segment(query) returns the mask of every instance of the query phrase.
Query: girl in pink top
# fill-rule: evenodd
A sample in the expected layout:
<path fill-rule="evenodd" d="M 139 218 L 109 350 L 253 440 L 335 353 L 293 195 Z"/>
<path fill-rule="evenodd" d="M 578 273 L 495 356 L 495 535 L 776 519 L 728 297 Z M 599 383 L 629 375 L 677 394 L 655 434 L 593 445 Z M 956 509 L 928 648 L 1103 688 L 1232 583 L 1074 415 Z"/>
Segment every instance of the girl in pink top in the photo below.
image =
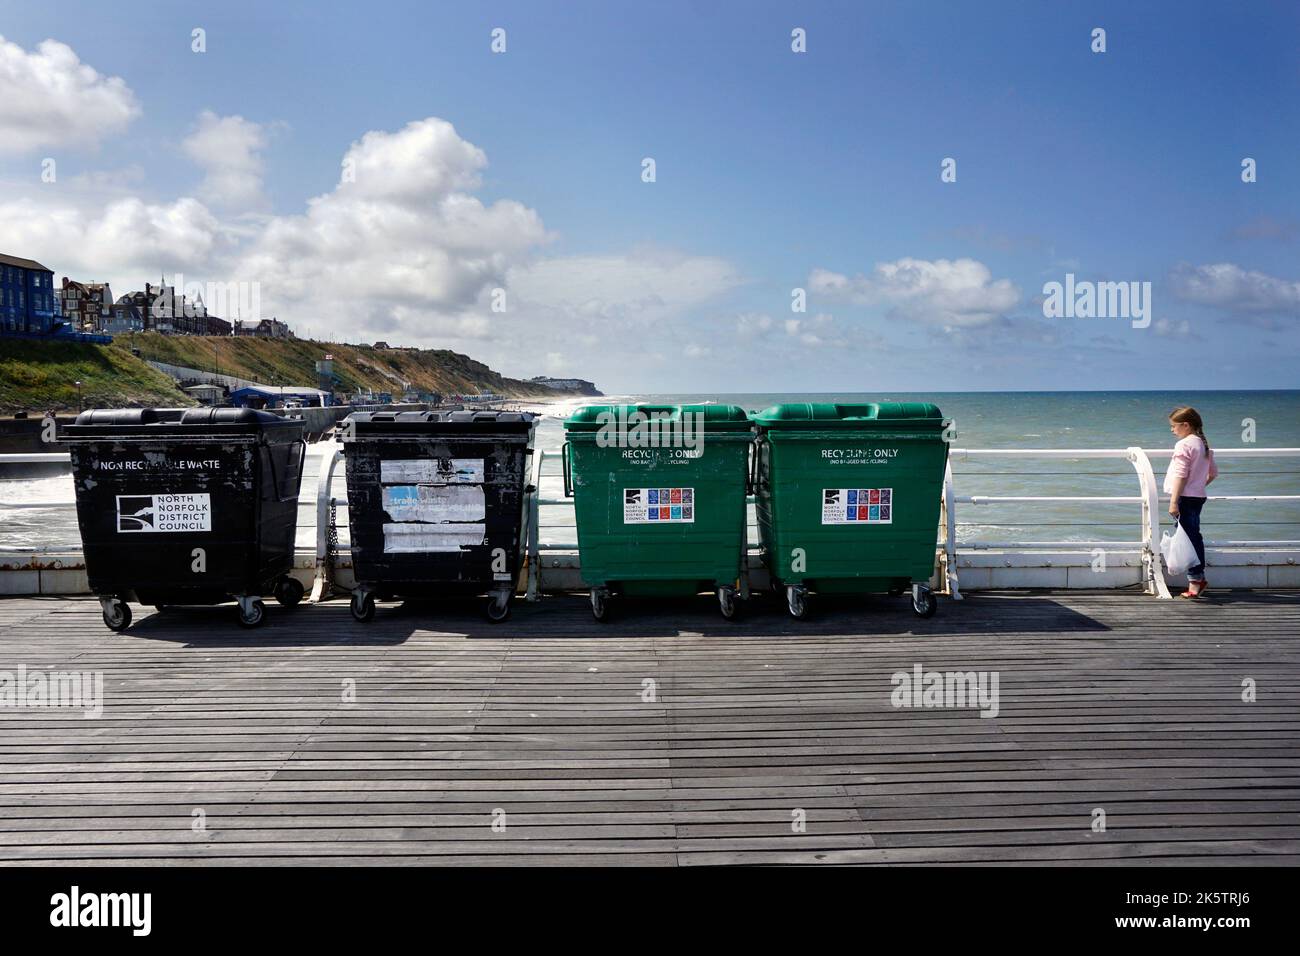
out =
<path fill-rule="evenodd" d="M 1217 476 L 1218 470 L 1204 432 L 1201 416 L 1193 407 L 1179 407 L 1169 417 L 1171 431 L 1178 440 L 1164 482 L 1164 490 L 1170 497 L 1169 512 L 1186 532 L 1196 551 L 1199 563 L 1188 569 L 1189 587 L 1180 597 L 1192 599 L 1200 597 L 1206 591 L 1204 543 L 1200 528 L 1200 515 L 1207 496 L 1207 487 Z"/>

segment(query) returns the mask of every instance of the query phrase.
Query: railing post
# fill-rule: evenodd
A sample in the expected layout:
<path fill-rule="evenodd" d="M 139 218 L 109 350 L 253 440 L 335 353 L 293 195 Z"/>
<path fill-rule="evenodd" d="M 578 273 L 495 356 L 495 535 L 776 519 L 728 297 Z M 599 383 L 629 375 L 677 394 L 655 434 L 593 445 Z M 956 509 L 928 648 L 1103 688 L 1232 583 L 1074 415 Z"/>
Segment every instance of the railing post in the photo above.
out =
<path fill-rule="evenodd" d="M 1142 500 L 1142 552 L 1144 591 L 1161 599 L 1172 599 L 1165 581 L 1158 544 L 1159 526 L 1159 494 L 1150 460 L 1142 448 L 1134 446 L 1127 449 L 1127 456 L 1138 475 Z"/>
<path fill-rule="evenodd" d="M 336 468 L 342 454 L 341 448 L 336 448 L 328 455 L 322 457 L 317 486 L 316 543 L 316 561 L 314 578 L 310 601 L 316 603 L 327 597 L 332 588 L 332 575 L 328 566 L 330 534 L 332 530 L 331 510 L 331 488 Z"/>
<path fill-rule="evenodd" d="M 526 600 L 533 602 L 540 600 L 542 567 L 539 546 L 539 521 L 540 507 L 539 502 L 542 464 L 546 454 L 544 449 L 538 448 L 534 451 L 529 483 L 533 490 L 529 493 L 528 508 L 529 517 L 527 538 L 526 565 L 529 571 L 526 595 Z"/>
<path fill-rule="evenodd" d="M 952 600 L 962 600 L 956 567 L 956 526 L 954 485 L 950 458 L 946 463 L 941 508 L 942 512 L 945 541 L 944 556 L 944 569 L 948 593 Z"/>

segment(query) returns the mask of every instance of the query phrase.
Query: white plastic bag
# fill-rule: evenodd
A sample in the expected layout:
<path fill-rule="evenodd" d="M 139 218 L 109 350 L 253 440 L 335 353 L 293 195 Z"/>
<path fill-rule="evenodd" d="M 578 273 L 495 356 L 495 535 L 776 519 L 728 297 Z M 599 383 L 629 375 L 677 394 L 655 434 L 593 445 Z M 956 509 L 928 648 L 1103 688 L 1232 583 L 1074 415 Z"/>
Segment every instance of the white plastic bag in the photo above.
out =
<path fill-rule="evenodd" d="M 1183 527 L 1179 524 L 1172 536 L 1168 531 L 1163 534 L 1160 547 L 1168 571 L 1172 574 L 1182 574 L 1197 563 L 1198 557 L 1193 544 Z"/>

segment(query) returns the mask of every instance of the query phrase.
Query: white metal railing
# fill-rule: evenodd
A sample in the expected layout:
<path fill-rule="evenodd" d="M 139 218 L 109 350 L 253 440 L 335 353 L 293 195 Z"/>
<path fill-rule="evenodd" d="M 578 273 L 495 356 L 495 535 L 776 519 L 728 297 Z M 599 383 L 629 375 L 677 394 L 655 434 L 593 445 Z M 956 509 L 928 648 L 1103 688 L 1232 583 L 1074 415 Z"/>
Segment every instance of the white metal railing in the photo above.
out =
<path fill-rule="evenodd" d="M 1140 541 L 1134 542 L 1099 541 L 1095 542 L 1066 541 L 1002 542 L 971 541 L 964 544 L 966 548 L 979 550 L 1112 548 L 1136 545 L 1141 553 L 1143 591 L 1163 599 L 1171 598 L 1162 572 L 1158 543 L 1161 501 L 1168 501 L 1157 484 L 1151 457 L 1171 457 L 1172 449 L 1147 450 L 1135 446 L 1123 449 L 969 449 L 951 448 L 945 476 L 941 515 L 941 531 L 944 544 L 943 571 L 949 593 L 955 599 L 961 599 L 957 570 L 956 504 L 984 505 L 1007 503 L 1067 502 L 1141 505 Z M 982 457 L 1055 459 L 1059 460 L 1124 459 L 1133 466 L 1139 482 L 1139 496 L 959 496 L 954 494 L 953 462 Z M 1300 457 L 1300 448 L 1218 449 L 1214 451 L 1217 460 L 1240 458 L 1283 458 Z M 1206 541 L 1207 547 L 1300 547 L 1300 539 L 1265 541 Z M 1206 500 L 1225 501 L 1300 501 L 1300 495 L 1209 495 Z"/>
<path fill-rule="evenodd" d="M 950 449 L 943 486 L 936 558 L 941 586 L 955 599 L 961 598 L 957 564 L 958 554 L 982 551 L 1074 551 L 1100 549 L 1137 551 L 1141 558 L 1143 591 L 1161 598 L 1170 597 L 1162 571 L 1158 543 L 1162 496 L 1150 459 L 1170 457 L 1170 449 L 1147 450 L 1135 446 L 1122 449 Z M 983 506 L 1046 503 L 1079 503 L 1119 506 L 1141 505 L 1137 539 L 1126 540 L 957 541 L 957 505 Z M 953 462 L 995 458 L 1075 460 L 1094 459 L 1125 460 L 1133 467 L 1138 483 L 1138 495 L 956 495 Z M 543 553 L 576 553 L 577 541 L 541 541 L 541 506 L 573 507 L 572 498 L 543 497 L 541 487 L 543 475 L 545 461 L 559 458 L 561 449 L 536 449 L 532 455 L 521 527 L 527 599 L 536 600 L 543 589 Z M 316 601 L 328 593 L 331 580 L 330 544 L 336 531 L 332 519 L 338 502 L 331 490 L 343 452 L 337 447 L 322 456 L 316 482 L 315 567 L 312 594 Z M 1300 458 L 1300 448 L 1216 448 L 1216 459 Z M 1260 540 L 1207 540 L 1206 547 L 1300 550 L 1300 538 Z M 68 453 L 0 454 L 0 463 L 68 463 Z M 1300 495 L 1250 495 L 1209 495 L 1208 500 L 1226 502 L 1300 502 Z M 76 502 L 0 502 L 0 508 L 72 508 Z M 758 555 L 756 524 L 747 518 L 746 558 Z M 984 473 L 982 477 L 996 477 L 996 473 Z M 0 544 L 0 551 L 13 550 Z"/>

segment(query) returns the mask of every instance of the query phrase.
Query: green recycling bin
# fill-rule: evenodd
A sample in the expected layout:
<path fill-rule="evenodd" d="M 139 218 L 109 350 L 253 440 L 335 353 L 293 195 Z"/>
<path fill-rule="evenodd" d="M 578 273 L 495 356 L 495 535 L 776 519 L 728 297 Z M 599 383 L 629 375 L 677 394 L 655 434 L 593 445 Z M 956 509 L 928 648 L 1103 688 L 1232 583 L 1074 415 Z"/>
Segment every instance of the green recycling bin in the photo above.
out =
<path fill-rule="evenodd" d="M 579 408 L 565 422 L 567 439 L 563 451 L 565 494 L 574 498 L 582 581 L 591 587 L 592 615 L 601 622 L 607 619 L 611 597 L 689 595 L 716 590 L 723 617 L 735 617 L 742 564 L 746 555 L 746 498 L 753 431 L 746 411 L 735 405 L 641 405 L 596 405 Z"/>
<path fill-rule="evenodd" d="M 754 454 L 756 507 L 764 561 L 775 588 L 784 588 L 790 613 L 798 619 L 806 615 L 809 592 L 830 593 L 904 592 L 910 585 L 914 610 L 924 618 L 933 615 L 938 605 L 929 585 L 935 562 L 939 511 L 948 451 L 945 419 L 933 403 L 889 403 L 869 404 L 796 403 L 776 405 L 752 416 L 759 432 Z"/>

